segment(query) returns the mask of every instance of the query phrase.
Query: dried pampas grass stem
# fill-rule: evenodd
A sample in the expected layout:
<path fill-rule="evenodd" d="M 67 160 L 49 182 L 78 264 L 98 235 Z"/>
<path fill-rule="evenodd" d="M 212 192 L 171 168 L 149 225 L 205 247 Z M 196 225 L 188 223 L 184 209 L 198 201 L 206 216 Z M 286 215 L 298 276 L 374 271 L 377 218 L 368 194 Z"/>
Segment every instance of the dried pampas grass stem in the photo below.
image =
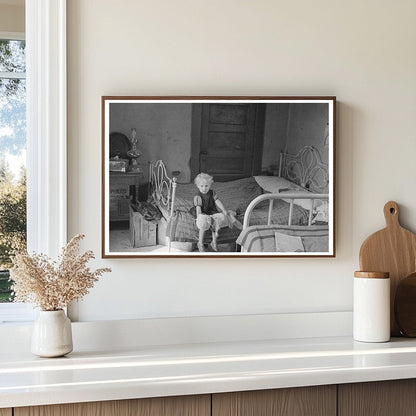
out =
<path fill-rule="evenodd" d="M 14 282 L 12 288 L 15 294 L 14 301 L 33 303 L 43 310 L 59 310 L 69 305 L 72 301 L 80 299 L 85 296 L 103 273 L 110 272 L 111 268 L 101 268 L 94 271 L 90 270 L 87 265 L 88 261 L 94 258 L 93 251 L 88 251 L 79 255 L 80 242 L 85 235 L 76 235 L 63 249 L 57 261 L 54 261 L 44 254 L 34 254 L 30 255 L 25 251 L 17 253 L 12 260 L 14 265 L 10 271 L 10 278 Z"/>

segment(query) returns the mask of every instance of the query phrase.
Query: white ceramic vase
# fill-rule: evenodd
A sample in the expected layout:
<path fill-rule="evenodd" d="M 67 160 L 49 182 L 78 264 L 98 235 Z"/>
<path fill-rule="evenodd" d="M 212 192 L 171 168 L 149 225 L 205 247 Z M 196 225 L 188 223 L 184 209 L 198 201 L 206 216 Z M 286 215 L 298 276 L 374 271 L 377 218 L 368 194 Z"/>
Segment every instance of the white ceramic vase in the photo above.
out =
<path fill-rule="evenodd" d="M 31 351 L 32 353 L 41 357 L 59 357 L 69 353 L 73 350 L 71 322 L 62 309 L 57 311 L 40 311 L 38 318 L 34 323 L 32 336 Z"/>

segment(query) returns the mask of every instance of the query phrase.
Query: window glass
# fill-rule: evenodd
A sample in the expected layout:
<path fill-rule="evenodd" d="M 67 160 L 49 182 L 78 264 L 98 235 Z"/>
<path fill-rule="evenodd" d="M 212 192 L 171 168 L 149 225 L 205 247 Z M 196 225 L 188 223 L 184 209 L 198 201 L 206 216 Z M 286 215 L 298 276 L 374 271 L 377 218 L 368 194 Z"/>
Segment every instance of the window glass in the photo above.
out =
<path fill-rule="evenodd" d="M 11 266 L 10 255 L 14 247 L 26 244 L 26 91 L 25 68 L 25 42 L 13 40 L 0 40 L 0 303 L 12 301 L 8 270 Z"/>
<path fill-rule="evenodd" d="M 14 40 L 0 39 L 0 72 L 22 73 L 26 72 L 25 45 L 25 41 L 21 40 Z"/>

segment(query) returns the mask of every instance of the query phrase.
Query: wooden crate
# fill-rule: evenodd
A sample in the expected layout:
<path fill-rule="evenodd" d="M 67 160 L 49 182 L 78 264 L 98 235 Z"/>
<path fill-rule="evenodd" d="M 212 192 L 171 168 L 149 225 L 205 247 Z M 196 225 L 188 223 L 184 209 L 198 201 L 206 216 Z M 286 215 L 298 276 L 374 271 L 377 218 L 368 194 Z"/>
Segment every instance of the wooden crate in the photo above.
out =
<path fill-rule="evenodd" d="M 139 212 L 135 211 L 134 207 L 130 206 L 130 242 L 133 247 L 139 247 L 152 246 L 157 244 L 157 224 L 147 221 Z"/>

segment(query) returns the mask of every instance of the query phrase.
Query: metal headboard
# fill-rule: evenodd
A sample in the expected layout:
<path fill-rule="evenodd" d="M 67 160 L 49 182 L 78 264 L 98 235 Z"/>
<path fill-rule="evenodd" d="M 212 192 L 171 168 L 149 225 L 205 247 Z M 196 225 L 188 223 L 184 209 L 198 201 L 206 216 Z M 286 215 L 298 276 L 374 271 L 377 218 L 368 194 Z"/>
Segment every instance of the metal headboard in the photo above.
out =
<path fill-rule="evenodd" d="M 327 164 L 323 163 L 319 152 L 315 147 L 309 146 L 303 147 L 296 156 L 281 152 L 280 156 L 279 171 L 279 176 L 283 177 L 301 186 L 310 191 L 318 193 L 328 192 L 329 179 L 328 166 Z"/>
<path fill-rule="evenodd" d="M 167 173 L 166 168 L 162 160 L 155 161 L 149 162 L 149 193 L 161 206 L 169 211 L 171 216 L 173 213 L 173 202 L 175 198 L 176 187 L 177 185 L 176 178 L 170 178 Z"/>

